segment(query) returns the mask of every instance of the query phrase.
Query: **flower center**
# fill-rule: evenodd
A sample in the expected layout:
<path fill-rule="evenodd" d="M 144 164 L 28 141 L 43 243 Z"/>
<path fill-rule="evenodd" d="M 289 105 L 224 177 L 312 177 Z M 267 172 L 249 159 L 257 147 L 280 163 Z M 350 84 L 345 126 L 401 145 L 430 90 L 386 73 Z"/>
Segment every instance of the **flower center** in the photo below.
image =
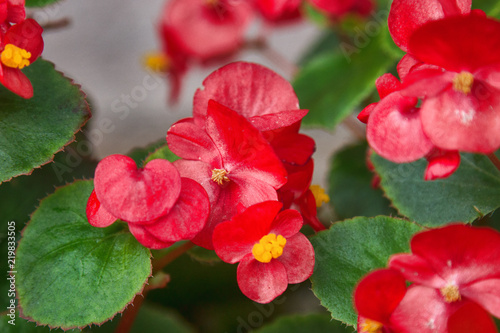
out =
<path fill-rule="evenodd" d="M 382 333 L 383 324 L 379 322 L 369 319 L 365 319 L 367 318 L 363 319 L 363 323 L 361 325 L 361 332 L 359 333 Z"/>
<path fill-rule="evenodd" d="M 229 181 L 230 180 L 227 176 L 227 175 L 229 172 L 223 169 L 213 169 L 212 171 L 212 175 L 211 179 L 215 182 L 220 185 L 222 185 Z"/>
<path fill-rule="evenodd" d="M 31 53 L 12 44 L 7 44 L 2 52 L 0 57 L 1 61 L 5 66 L 13 68 L 17 68 L 21 69 L 25 67 L 30 65 L 30 61 Z"/>
<path fill-rule="evenodd" d="M 317 185 L 311 185 L 310 188 L 311 191 L 314 196 L 316 203 L 316 207 L 321 207 L 323 203 L 327 203 L 330 201 L 330 197 L 326 194 L 324 189 L 321 186 Z"/>
<path fill-rule="evenodd" d="M 283 249 L 286 243 L 286 239 L 280 235 L 276 236 L 276 235 L 272 233 L 262 237 L 259 242 L 253 246 L 252 253 L 254 255 L 255 259 L 261 262 L 266 263 L 270 262 L 271 259 L 280 257 L 283 253 Z"/>
<path fill-rule="evenodd" d="M 159 72 L 163 73 L 168 71 L 170 67 L 170 58 L 164 54 L 160 52 L 156 52 L 155 54 L 154 52 L 149 54 L 145 55 L 144 64 L 145 66 L 155 72 Z"/>
<path fill-rule="evenodd" d="M 463 92 L 461 93 L 467 94 L 471 92 L 471 89 L 474 82 L 474 77 L 472 73 L 466 71 L 462 71 L 462 72 L 456 75 L 453 80 L 453 89 L 458 92 Z"/>
<path fill-rule="evenodd" d="M 450 303 L 461 300 L 461 296 L 458 287 L 454 285 L 447 285 L 447 286 L 440 289 L 441 294 L 443 295 L 446 302 Z"/>

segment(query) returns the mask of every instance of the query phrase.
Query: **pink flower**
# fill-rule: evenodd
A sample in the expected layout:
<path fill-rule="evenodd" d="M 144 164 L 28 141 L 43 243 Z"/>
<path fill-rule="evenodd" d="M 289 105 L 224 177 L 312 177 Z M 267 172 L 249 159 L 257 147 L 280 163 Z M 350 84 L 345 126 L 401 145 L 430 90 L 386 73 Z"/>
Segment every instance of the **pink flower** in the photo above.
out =
<path fill-rule="evenodd" d="M 129 157 L 121 155 L 111 155 L 102 160 L 96 168 L 94 182 L 95 188 L 90 197 L 87 204 L 86 214 L 90 224 L 97 227 L 107 227 L 119 219 L 127 222 L 130 230 L 141 244 L 147 247 L 156 249 L 167 247 L 177 241 L 190 239 L 194 237 L 204 226 L 209 214 L 209 203 L 207 194 L 201 186 L 189 178 L 181 178 L 178 172 L 172 164 L 166 160 L 158 159 L 151 161 L 142 169 L 137 169 L 135 162 Z"/>
<path fill-rule="evenodd" d="M 211 214 L 206 226 L 198 236 L 192 240 L 196 244 L 212 250 L 212 234 L 216 225 L 225 220 L 229 220 L 237 211 L 238 204 L 247 207 L 260 202 L 270 200 L 277 200 L 276 190 L 286 183 L 286 171 L 270 145 L 258 130 L 254 127 L 243 117 L 232 110 L 210 99 L 208 103 L 205 120 L 198 125 L 195 118 L 187 118 L 172 125 L 167 134 L 167 141 L 170 148 L 174 153 L 183 159 L 174 163 L 182 176 L 193 179 L 202 185 L 208 193 L 211 204 Z"/>
<path fill-rule="evenodd" d="M 214 247 L 217 254 L 223 261 L 230 263 L 239 263 L 237 271 L 237 280 L 241 291 L 251 300 L 261 303 L 266 303 L 270 302 L 285 291 L 288 285 L 303 282 L 312 275 L 314 267 L 314 250 L 308 239 L 299 232 L 302 225 L 302 219 L 299 213 L 293 210 L 285 210 L 281 212 L 281 203 L 273 201 L 267 201 L 249 207 L 244 211 L 234 216 L 231 220 L 221 223 L 215 228 L 213 238 Z"/>
<path fill-rule="evenodd" d="M 388 264 L 390 268 L 400 271 L 406 279 L 414 283 L 403 300 L 394 315 L 399 326 L 427 332 L 424 327 L 435 327 L 437 332 L 446 332 L 449 318 L 463 306 L 476 308 L 469 317 L 456 318 L 453 320 L 474 321 L 481 320 L 488 317 L 487 312 L 500 318 L 500 233 L 490 228 L 480 228 L 459 224 L 454 224 L 439 228 L 421 232 L 415 235 L 411 241 L 412 254 L 398 254 L 391 257 Z M 476 305 L 466 305 L 472 302 Z M 467 317 L 467 312 L 462 314 Z"/>
<path fill-rule="evenodd" d="M 0 34 L 0 81 L 7 89 L 24 98 L 31 98 L 33 95 L 33 88 L 28 78 L 22 73 L 21 69 L 28 66 L 36 60 L 43 51 L 43 40 L 41 35 L 43 30 L 35 20 L 31 19 L 26 19 L 20 23 L 10 26 L 4 34 Z"/>

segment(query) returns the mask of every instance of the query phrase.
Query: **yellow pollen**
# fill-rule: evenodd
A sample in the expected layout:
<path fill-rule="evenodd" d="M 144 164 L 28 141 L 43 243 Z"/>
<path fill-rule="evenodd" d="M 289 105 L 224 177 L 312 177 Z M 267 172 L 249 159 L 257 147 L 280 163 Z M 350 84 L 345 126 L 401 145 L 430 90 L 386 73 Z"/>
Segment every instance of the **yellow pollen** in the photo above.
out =
<path fill-rule="evenodd" d="M 310 189 L 314 196 L 316 203 L 316 207 L 321 207 L 323 203 L 327 203 L 330 201 L 330 197 L 326 194 L 324 189 L 321 186 L 317 185 L 312 185 L 311 184 Z"/>
<path fill-rule="evenodd" d="M 447 286 L 440 289 L 441 294 L 443 295 L 446 302 L 450 303 L 461 300 L 461 296 L 458 287 L 454 285 L 447 285 Z"/>
<path fill-rule="evenodd" d="M 222 185 L 229 181 L 230 180 L 227 176 L 228 172 L 226 170 L 222 169 L 213 169 L 212 171 L 212 175 L 211 179 L 215 182 L 220 185 Z"/>
<path fill-rule="evenodd" d="M 286 243 L 286 239 L 280 235 L 276 236 L 276 235 L 272 233 L 262 237 L 259 242 L 253 246 L 252 253 L 257 261 L 265 263 L 269 263 L 273 258 L 275 259 L 279 257 L 283 254 L 283 249 Z"/>
<path fill-rule="evenodd" d="M 458 92 L 463 92 L 461 93 L 467 94 L 471 92 L 472 86 L 474 82 L 474 77 L 472 73 L 466 71 L 462 71 L 462 72 L 456 75 L 453 80 L 453 89 Z"/>
<path fill-rule="evenodd" d="M 30 61 L 31 53 L 12 44 L 7 44 L 2 52 L 0 57 L 2 63 L 6 66 L 13 68 L 17 68 L 21 69 L 25 67 L 30 65 Z"/>
<path fill-rule="evenodd" d="M 361 332 L 359 333 L 382 333 L 383 324 L 382 324 L 379 322 L 372 320 L 368 319 L 364 319 L 362 324 L 361 325 Z"/>
<path fill-rule="evenodd" d="M 170 58 L 164 54 L 160 52 L 154 52 L 152 53 L 146 54 L 144 58 L 144 66 L 150 69 L 155 72 L 166 72 L 170 69 L 171 61 L 170 63 Z"/>

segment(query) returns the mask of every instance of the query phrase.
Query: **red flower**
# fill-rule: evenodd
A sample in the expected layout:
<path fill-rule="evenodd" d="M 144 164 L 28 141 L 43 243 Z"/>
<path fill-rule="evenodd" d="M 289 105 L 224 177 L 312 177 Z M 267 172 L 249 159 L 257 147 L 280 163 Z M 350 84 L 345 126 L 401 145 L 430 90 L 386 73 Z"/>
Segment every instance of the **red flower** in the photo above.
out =
<path fill-rule="evenodd" d="M 254 301 L 261 303 L 266 303 L 270 302 L 285 291 L 289 283 L 293 284 L 303 282 L 312 275 L 314 267 L 314 250 L 308 239 L 299 232 L 302 225 L 302 219 L 299 213 L 293 210 L 285 210 L 280 212 L 282 206 L 280 202 L 266 201 L 249 207 L 244 211 L 234 216 L 231 220 L 220 224 L 214 229 L 213 242 L 216 253 L 224 261 L 230 263 L 239 263 L 237 271 L 237 278 L 240 289 L 245 295 Z"/>
<path fill-rule="evenodd" d="M 373 9 L 375 3 L 371 0 L 309 0 L 312 4 L 314 6 L 318 9 L 333 17 L 340 17 L 348 13 L 356 13 L 360 15 L 365 16 L 369 14 Z"/>
<path fill-rule="evenodd" d="M 423 327 L 428 326 L 445 327 L 449 317 L 462 306 L 469 302 L 476 303 L 481 308 L 495 316 L 500 318 L 500 233 L 490 228 L 477 228 L 459 224 L 426 231 L 416 234 L 411 241 L 412 254 L 400 254 L 392 256 L 389 262 L 389 267 L 400 271 L 406 279 L 414 283 L 405 298 L 401 303 L 399 314 L 395 314 L 401 327 Z M 474 317 L 461 319 L 475 321 Z M 418 315 L 420 309 L 427 309 Z M 409 321 L 412 315 L 414 320 Z M 473 313 L 480 311 L 476 309 Z"/>
<path fill-rule="evenodd" d="M 468 16 L 456 16 L 428 23 L 417 30 L 410 38 L 409 52 L 421 62 L 432 65 L 427 68 L 412 70 L 405 79 L 401 93 L 410 96 L 423 97 L 420 113 L 423 128 L 425 133 L 434 144 L 441 149 L 485 153 L 490 153 L 500 148 L 500 121 L 498 115 L 500 108 L 500 86 L 497 78 L 500 74 L 500 43 L 490 37 L 500 34 L 500 22 L 480 15 L 473 14 Z"/>
<path fill-rule="evenodd" d="M 264 18 L 268 21 L 272 23 L 281 23 L 293 21 L 301 17 L 301 11 L 300 11 L 302 0 L 256 0 L 255 5 L 257 9 Z"/>
<path fill-rule="evenodd" d="M 102 160 L 96 168 L 94 181 L 95 189 L 88 200 L 86 212 L 90 224 L 97 227 L 107 227 L 119 219 L 128 223 L 130 230 L 142 245 L 155 249 L 167 247 L 179 240 L 191 239 L 203 228 L 209 213 L 209 203 L 207 195 L 203 188 L 191 179 L 181 178 L 178 172 L 172 164 L 166 160 L 158 159 L 151 161 L 142 169 L 137 169 L 135 162 L 129 157 L 121 155 L 111 155 Z"/>
<path fill-rule="evenodd" d="M 21 71 L 22 68 L 28 66 L 36 60 L 43 51 L 43 40 L 41 35 L 43 30 L 35 20 L 31 19 L 27 19 L 19 23 L 10 27 L 2 37 L 1 35 L 0 46 L 0 81 L 7 89 L 24 98 L 31 98 L 33 95 L 33 88 L 30 81 Z"/>
<path fill-rule="evenodd" d="M 404 51 L 408 51 L 408 42 L 411 35 L 421 26 L 428 22 L 441 19 L 450 16 L 470 13 L 472 0 L 393 0 L 388 19 L 388 25 L 390 33 L 395 43 Z"/>
<path fill-rule="evenodd" d="M 406 294 L 406 282 L 404 276 L 396 270 L 388 269 L 380 269 L 371 272 L 362 279 L 355 288 L 354 295 L 354 303 L 359 316 L 358 319 L 357 332 L 364 333 L 393 332 L 392 328 L 391 319 L 392 314 Z"/>
<path fill-rule="evenodd" d="M 0 0 L 0 31 L 4 31 L 10 23 L 19 23 L 25 19 L 25 0 Z"/>
<path fill-rule="evenodd" d="M 179 121 L 170 128 L 167 135 L 167 141 L 170 148 L 174 153 L 182 158 L 174 163 L 181 175 L 195 180 L 205 188 L 209 196 L 211 204 L 211 214 L 206 226 L 192 242 L 212 250 L 212 236 L 213 230 L 217 224 L 225 220 L 229 220 L 235 214 L 239 203 L 245 207 L 264 201 L 277 199 L 276 189 L 280 188 L 286 181 L 286 171 L 271 147 L 258 130 L 254 127 L 243 117 L 232 110 L 212 100 L 208 104 L 205 120 L 200 125 L 196 124 L 196 119 L 190 118 Z"/>

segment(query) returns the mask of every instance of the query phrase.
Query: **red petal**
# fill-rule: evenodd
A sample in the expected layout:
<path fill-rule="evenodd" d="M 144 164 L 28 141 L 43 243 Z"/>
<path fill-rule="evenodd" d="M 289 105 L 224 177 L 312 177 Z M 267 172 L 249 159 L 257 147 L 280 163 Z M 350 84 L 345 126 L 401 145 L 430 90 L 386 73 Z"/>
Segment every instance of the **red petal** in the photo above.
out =
<path fill-rule="evenodd" d="M 366 124 L 368 121 L 369 117 L 371 113 L 374 109 L 378 103 L 377 101 L 376 103 L 372 103 L 367 106 L 358 114 L 357 119 Z"/>
<path fill-rule="evenodd" d="M 282 263 L 276 260 L 273 260 L 268 263 L 262 263 L 254 259 L 251 253 L 248 257 L 241 261 L 237 269 L 237 279 L 240 290 L 249 298 L 254 301 L 260 303 L 269 303 L 284 292 L 288 285 L 286 269 Z"/>
<path fill-rule="evenodd" d="M 297 233 L 289 238 L 287 236 L 287 242 L 283 250 L 283 254 L 275 260 L 280 261 L 286 268 L 288 283 L 291 284 L 301 283 L 307 279 L 313 274 L 315 259 L 315 254 L 314 249 L 308 238 L 301 233 Z"/>
<path fill-rule="evenodd" d="M 431 268 L 426 260 L 417 256 L 409 254 L 397 254 L 390 257 L 388 264 L 389 268 L 400 271 L 403 276 L 410 281 L 438 289 L 446 286 L 446 281 L 441 277 Z"/>
<path fill-rule="evenodd" d="M 244 116 L 248 118 L 278 113 L 282 111 L 299 109 L 299 103 L 293 88 L 289 82 L 271 70 L 263 66 L 256 64 L 244 62 L 235 62 L 218 69 L 208 76 L 203 82 L 204 88 L 196 91 L 194 98 L 194 106 L 193 113 L 194 117 L 204 117 L 207 111 L 208 101 L 212 99 Z M 297 121 L 293 113 L 286 113 L 281 118 L 282 124 L 290 124 Z M 288 119 L 289 116 L 293 116 L 292 118 Z"/>
<path fill-rule="evenodd" d="M 447 177 L 457 170 L 460 164 L 460 155 L 458 151 L 449 151 L 437 150 L 430 155 L 425 158 L 428 160 L 428 165 L 425 171 L 424 180 L 433 180 Z"/>
<path fill-rule="evenodd" d="M 300 10 L 301 0 L 256 0 L 255 4 L 257 8 L 260 13 L 266 20 L 274 22 L 279 22 L 292 20 L 300 17 L 301 15 Z"/>
<path fill-rule="evenodd" d="M 390 269 L 380 269 L 371 272 L 362 279 L 355 288 L 354 295 L 354 303 L 358 313 L 360 316 L 388 325 L 390 321 L 390 317 L 395 309 L 406 294 L 406 282 L 404 277 L 397 271 Z"/>
<path fill-rule="evenodd" d="M 378 78 L 376 81 L 376 86 L 380 99 L 382 99 L 391 93 L 400 90 L 401 84 L 395 76 L 389 73 L 386 73 Z"/>
<path fill-rule="evenodd" d="M 397 66 L 397 71 L 401 82 L 403 82 L 408 74 L 409 74 L 416 65 L 421 64 L 421 62 L 420 62 L 409 54 L 406 54 L 399 62 Z"/>
<path fill-rule="evenodd" d="M 424 132 L 422 126 L 418 109 L 415 107 L 416 99 L 402 96 L 398 91 L 391 94 L 379 102 L 370 115 L 367 126 L 367 139 L 371 147 L 379 154 L 385 158 L 397 163 L 411 162 L 423 157 L 432 149 L 433 145 Z"/>
<path fill-rule="evenodd" d="M 310 0 L 311 4 L 321 10 L 332 16 L 341 16 L 345 14 L 353 8 L 356 4 L 356 0 L 345 0 L 339 1 L 333 0 Z"/>
<path fill-rule="evenodd" d="M 468 302 L 463 305 L 454 313 L 449 317 L 448 324 L 448 333 L 469 333 L 473 332 L 490 333 L 496 333 L 497 331 L 496 327 L 492 319 L 487 312 L 478 305 L 472 302 Z"/>
<path fill-rule="evenodd" d="M 270 227 L 270 232 L 277 235 L 281 235 L 287 239 L 291 237 L 299 232 L 303 224 L 303 220 L 301 215 L 298 211 L 291 209 L 287 209 L 280 212 L 275 218 Z"/>
<path fill-rule="evenodd" d="M 218 256 L 225 262 L 234 263 L 241 261 L 246 255 L 251 254 L 253 246 L 264 236 L 268 234 L 272 231 L 273 222 L 281 208 L 282 204 L 276 201 L 267 201 L 249 207 L 243 212 L 234 216 L 231 220 L 218 224 L 213 233 L 213 242 L 214 248 Z M 296 222 L 292 218 L 291 222 Z"/>
<path fill-rule="evenodd" d="M 305 165 L 301 166 L 296 166 L 285 164 L 286 169 L 288 173 L 288 179 L 287 183 L 278 190 L 279 196 L 285 196 L 293 201 L 297 199 L 303 195 L 307 191 L 308 191 L 311 184 L 314 168 L 314 162 L 311 158 Z M 284 203 L 285 208 L 289 208 L 291 204 L 289 201 L 288 205 Z M 316 209 L 316 206 L 313 207 Z"/>
<path fill-rule="evenodd" d="M 88 200 L 86 208 L 86 215 L 89 222 L 92 226 L 97 227 L 107 227 L 114 223 L 118 219 L 112 215 L 103 207 L 101 205 L 95 193 L 95 190 L 93 190 Z"/>
<path fill-rule="evenodd" d="M 150 162 L 144 168 L 138 170 L 134 161 L 129 157 L 121 155 L 111 155 L 102 160 L 98 165 L 95 172 L 95 192 L 99 200 L 106 210 L 116 217 L 128 222 L 134 222 L 151 221 L 167 213 L 177 200 L 181 187 L 181 182 L 179 174 L 175 167 L 168 160 L 157 159 Z"/>
<path fill-rule="evenodd" d="M 182 186 L 180 194 L 175 204 L 166 216 L 159 217 L 154 224 L 149 224 L 143 227 L 150 233 L 161 241 L 166 242 L 175 242 L 181 240 L 190 240 L 200 232 L 205 225 L 210 211 L 210 206 L 208 196 L 203 187 L 193 180 L 186 178 L 181 178 L 182 182 Z"/>
<path fill-rule="evenodd" d="M 6 66 L 0 65 L 2 67 L 3 75 L 0 75 L 0 82 L 8 89 L 23 98 L 28 99 L 33 97 L 33 88 L 30 81 L 22 71 L 16 68 L 11 68 Z"/>
<path fill-rule="evenodd" d="M 388 19 L 389 30 L 394 41 L 403 51 L 407 51 L 410 36 L 420 27 L 428 22 L 440 19 L 448 15 L 462 14 L 466 14 L 470 12 L 471 0 L 417 0 L 393 0 Z"/>
<path fill-rule="evenodd" d="M 460 289 L 460 293 L 465 297 L 474 301 L 479 304 L 483 307 L 489 312 L 496 317 L 500 317 L 500 276 L 495 278 L 479 281 L 473 283 Z"/>
<path fill-rule="evenodd" d="M 158 239 L 151 234 L 141 225 L 130 223 L 128 225 L 130 231 L 139 242 L 144 246 L 151 249 L 162 249 L 171 246 L 175 242 L 163 242 Z"/>
<path fill-rule="evenodd" d="M 429 23 L 417 30 L 411 37 L 409 45 L 409 50 L 411 54 L 421 61 L 441 67 L 454 72 L 468 71 L 472 73 L 479 68 L 500 63 L 500 40 L 490 37 L 500 35 L 500 22 L 492 19 L 475 15 L 468 15 L 445 18 L 445 19 Z"/>
<path fill-rule="evenodd" d="M 7 31 L 5 35 L 4 44 L 12 44 L 27 51 L 31 53 L 30 63 L 33 63 L 39 56 L 42 53 L 44 45 L 42 35 L 43 30 L 39 24 L 34 20 L 29 18 L 20 23 L 13 26 Z"/>
<path fill-rule="evenodd" d="M 277 131 L 277 134 L 271 137 L 271 133 L 267 132 L 264 133 L 265 137 L 268 139 L 276 154 L 282 162 L 300 166 L 305 164 L 310 160 L 312 155 L 316 149 L 316 145 L 314 139 L 306 135 L 291 132 L 292 131 Z"/>
<path fill-rule="evenodd" d="M 15 23 L 19 23 L 24 20 L 26 16 L 25 9 L 25 1 L 23 0 L 8 0 L 7 3 L 8 7 L 8 11 L 6 21 L 8 22 Z"/>
<path fill-rule="evenodd" d="M 423 98 L 421 97 L 435 96 L 451 86 L 451 83 L 456 73 L 449 72 L 445 72 L 441 69 L 437 68 L 431 68 L 420 66 L 418 69 L 414 70 L 408 75 L 406 77 L 401 90 L 401 95 Z"/>
<path fill-rule="evenodd" d="M 302 120 L 302 119 L 308 112 L 308 110 L 297 109 L 297 110 L 282 111 L 270 114 L 266 114 L 259 116 L 255 116 L 247 118 L 254 127 L 261 131 L 266 131 L 278 129 L 289 126 Z"/>

